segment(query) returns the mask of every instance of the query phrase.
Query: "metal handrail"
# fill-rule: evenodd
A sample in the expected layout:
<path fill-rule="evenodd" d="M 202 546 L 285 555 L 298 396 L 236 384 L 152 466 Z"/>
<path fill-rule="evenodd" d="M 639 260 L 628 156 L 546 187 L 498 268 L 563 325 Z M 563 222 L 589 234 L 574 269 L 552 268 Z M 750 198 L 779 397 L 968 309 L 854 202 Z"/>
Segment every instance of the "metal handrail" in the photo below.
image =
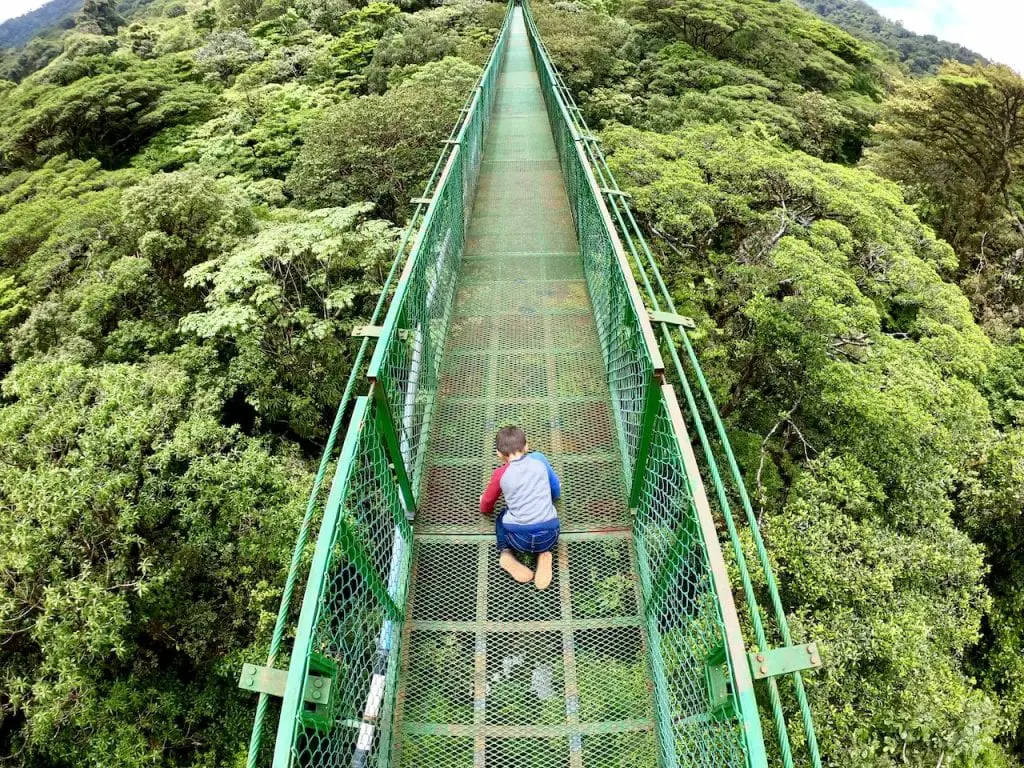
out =
<path fill-rule="evenodd" d="M 345 388 L 323 451 L 297 534 L 267 656 L 266 667 L 274 668 L 280 655 L 295 588 L 298 582 L 302 559 L 317 510 L 324 481 L 333 456 L 342 424 L 349 409 L 357 383 L 363 382 L 362 367 L 371 339 L 363 336 L 356 354 Z M 429 205 L 424 200 L 432 199 L 432 193 L 441 183 L 443 171 L 451 162 L 451 158 L 458 148 L 458 139 L 464 130 L 479 94 L 479 85 L 469 95 L 460 113 L 461 119 L 453 126 L 411 215 L 369 321 L 370 326 L 376 324 L 393 294 L 392 287 L 400 268 L 404 263 L 408 268 L 409 256 L 415 251 L 409 247 L 415 235 L 423 229 Z M 247 751 L 246 768 L 256 768 L 262 747 L 270 695 L 261 692 L 258 698 L 253 727 Z M 507 30 L 513 4 L 510 0 L 500 29 L 488 57 L 488 67 L 494 62 L 503 31 Z M 481 82 L 488 71 L 486 67 L 480 78 Z"/>
<path fill-rule="evenodd" d="M 748 725 L 744 732 L 749 766 L 767 765 L 753 684 L 745 656 L 742 635 L 714 522 L 687 429 L 681 415 L 674 388 L 666 384 L 660 348 L 653 334 L 647 308 L 642 299 L 616 227 L 609 212 L 602 191 L 609 189 L 610 172 L 601 169 L 587 156 L 590 132 L 552 62 L 540 37 L 527 0 L 522 0 L 528 29 L 538 57 L 555 87 L 554 95 L 559 104 L 559 110 L 570 129 L 576 150 L 587 173 L 591 188 L 596 197 L 629 290 L 630 298 L 645 330 L 645 339 L 657 362 L 656 375 L 662 384 L 660 391 L 671 414 L 680 450 L 686 463 L 705 548 L 712 571 L 711 578 L 720 603 L 726 638 L 728 663 L 741 720 Z M 619 217 L 618 208 L 623 203 L 614 196 L 609 196 L 609 201 Z M 635 248 L 626 230 L 623 234 L 632 252 Z M 594 170 L 601 174 L 600 184 Z M 678 359 L 672 346 L 673 360 Z M 663 334 L 666 325 L 660 322 Z"/>
<path fill-rule="evenodd" d="M 608 201 L 615 214 L 617 229 L 625 240 L 642 281 L 652 310 L 661 312 L 662 306 L 647 274 L 653 277 L 668 311 L 675 314 L 676 308 L 654 257 L 624 193 L 611 172 L 599 143 L 594 137 L 571 92 L 556 69 L 551 66 L 559 86 L 557 95 L 567 103 L 564 113 L 573 125 L 581 147 L 600 180 L 600 187 L 608 191 Z M 672 325 L 666 322 L 658 322 L 661 335 L 672 359 L 713 482 L 743 586 L 744 594 L 759 650 L 766 650 L 769 644 L 747 564 L 747 555 L 742 546 L 726 488 L 691 385 L 671 334 Z M 756 549 L 757 563 L 761 567 L 768 590 L 779 635 L 784 645 L 792 645 L 792 639 L 776 580 L 758 524 L 725 428 L 692 344 L 684 327 L 675 325 L 727 461 L 731 478 L 738 492 Z M 811 764 L 814 768 L 821 768 L 821 760 L 809 704 L 800 671 L 789 674 L 793 682 Z M 778 688 L 774 678 L 768 677 L 767 684 L 775 729 L 784 768 L 793 768 L 794 764 L 788 731 Z M 523 0 L 531 28 L 536 29 L 528 0 Z M 537 31 L 538 44 L 544 50 Z"/>

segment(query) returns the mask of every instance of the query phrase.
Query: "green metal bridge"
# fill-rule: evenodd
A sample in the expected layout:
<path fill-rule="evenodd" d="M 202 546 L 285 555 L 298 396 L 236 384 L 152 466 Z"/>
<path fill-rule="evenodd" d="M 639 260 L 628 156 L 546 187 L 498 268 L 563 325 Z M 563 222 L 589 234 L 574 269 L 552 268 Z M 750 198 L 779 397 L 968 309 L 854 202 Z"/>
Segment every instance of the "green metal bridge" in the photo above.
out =
<path fill-rule="evenodd" d="M 400 250 L 362 344 L 301 527 L 266 666 L 245 665 L 239 684 L 260 694 L 248 765 L 399 768 L 687 768 L 694 766 L 753 768 L 821 764 L 800 672 L 822 664 L 815 644 L 793 645 L 763 543 L 724 429 L 680 318 L 636 222 L 579 110 L 545 52 L 528 7 L 511 3 L 485 71 L 445 147 Z M 545 592 L 515 582 L 499 568 L 491 518 L 478 514 L 477 499 L 493 468 L 493 432 L 509 422 L 524 426 L 532 447 L 545 451 L 563 481 L 562 537 L 555 553 L 555 581 Z M 321 521 L 297 625 L 290 608 L 312 522 Z M 281 650 L 286 634 L 295 638 L 286 669 Z M 334 449 L 345 414 L 351 414 L 339 454 Z M 734 605 L 734 587 L 747 608 L 741 621 Z M 669 378 L 682 391 L 686 417 Z"/>

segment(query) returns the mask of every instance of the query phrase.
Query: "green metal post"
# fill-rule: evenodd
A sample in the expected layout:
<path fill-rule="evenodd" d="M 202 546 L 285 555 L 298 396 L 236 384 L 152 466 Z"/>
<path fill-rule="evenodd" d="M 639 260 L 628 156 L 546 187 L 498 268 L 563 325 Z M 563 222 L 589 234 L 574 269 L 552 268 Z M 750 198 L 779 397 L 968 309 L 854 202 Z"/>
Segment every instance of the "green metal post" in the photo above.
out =
<path fill-rule="evenodd" d="M 401 450 L 389 403 L 382 386 L 377 382 L 372 382 L 371 387 L 371 395 L 376 403 L 377 413 L 377 424 L 384 436 L 386 448 L 391 460 L 396 476 L 399 488 L 403 498 L 407 514 L 412 515 L 416 507 L 416 502 Z"/>
<path fill-rule="evenodd" d="M 329 436 L 298 533 L 270 645 L 267 666 L 272 668 L 281 650 L 294 590 L 299 578 L 303 554 L 315 514 L 320 508 L 320 493 L 330 461 L 334 456 L 335 443 L 344 421 L 357 379 L 362 373 L 362 362 L 369 345 L 365 338 L 360 346 Z M 390 289 L 399 270 L 411 260 L 408 246 L 415 233 L 423 231 L 426 205 L 420 202 L 415 208 L 377 302 L 370 323 L 374 325 L 392 293 Z M 255 768 L 260 755 L 269 700 L 267 694 L 261 694 L 257 706 L 247 757 L 247 768 Z M 457 154 L 456 144 L 447 142 L 426 184 L 423 198 L 434 198 L 431 190 L 442 189 L 444 185 L 444 170 L 451 167 L 452 153 Z M 506 10 L 506 16 L 501 30 L 495 41 L 481 82 L 492 83 L 505 44 L 512 6 L 510 2 Z M 472 111 L 467 107 L 467 119 L 461 120 L 454 126 L 449 138 L 455 143 L 455 136 L 464 136 Z M 400 489 L 403 501 L 408 502 L 412 496 L 410 483 L 406 481 Z M 480 88 L 469 97 L 468 103 L 475 104 Z M 408 520 L 398 521 L 409 536 Z M 310 580 L 315 581 L 320 577 L 310 572 Z M 289 709 L 284 707 L 284 720 L 288 717 Z M 402 578 L 407 578 L 407 562 Z M 396 462 L 396 475 L 402 463 Z M 325 534 L 325 528 L 321 524 L 321 536 Z M 301 631 L 297 646 L 301 645 Z"/>
<path fill-rule="evenodd" d="M 266 666 L 274 668 L 282 644 L 287 620 L 295 587 L 298 580 L 300 566 L 322 486 L 343 420 L 348 408 L 369 344 L 369 338 L 364 338 L 360 344 L 327 440 L 298 532 L 269 647 Z M 420 227 L 420 222 L 426 208 L 426 203 L 417 203 L 399 245 L 368 323 L 375 326 L 391 293 L 391 286 L 404 262 L 410 241 Z M 246 768 L 256 768 L 263 740 L 264 726 L 269 703 L 269 695 L 260 693 L 247 752 Z M 429 199 L 449 155 L 449 147 L 459 144 L 455 136 L 461 134 L 463 125 L 456 123 L 425 185 L 422 199 Z M 500 33 L 491 54 L 491 60 L 496 60 L 496 54 L 506 36 Z M 476 96 L 475 91 L 469 98 L 470 103 Z"/>
<path fill-rule="evenodd" d="M 645 398 L 645 402 L 635 462 L 630 487 L 629 506 L 632 510 L 637 506 L 645 477 L 652 439 L 655 416 L 657 412 L 661 397 L 659 376 L 652 372 L 649 377 Z"/>
<path fill-rule="evenodd" d="M 338 521 L 338 543 L 357 571 L 366 582 L 368 587 L 371 592 L 387 610 L 389 618 L 399 622 L 404 616 L 403 608 L 396 605 L 389 594 L 387 585 L 375 569 L 371 557 L 362 540 L 343 514 Z"/>

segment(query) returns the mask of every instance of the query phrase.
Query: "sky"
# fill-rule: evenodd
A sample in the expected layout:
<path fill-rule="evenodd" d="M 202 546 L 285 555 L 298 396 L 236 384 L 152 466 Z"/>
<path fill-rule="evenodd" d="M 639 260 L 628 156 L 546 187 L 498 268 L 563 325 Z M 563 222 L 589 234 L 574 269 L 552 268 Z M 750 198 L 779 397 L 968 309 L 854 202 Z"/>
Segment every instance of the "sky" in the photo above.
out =
<path fill-rule="evenodd" d="M 892 19 L 902 21 L 906 28 L 922 34 L 934 34 L 940 38 L 957 42 L 993 60 L 1008 64 L 1024 75 L 1024 42 L 1021 35 L 1024 30 L 1024 0 L 867 0 L 870 4 Z M 20 15 L 44 4 L 47 0 L 0 0 L 0 21 Z"/>
<path fill-rule="evenodd" d="M 35 9 L 45 4 L 48 0 L 0 0 L 0 22 L 18 16 Z"/>
<path fill-rule="evenodd" d="M 867 0 L 872 6 L 891 19 L 902 21 L 907 29 L 922 34 L 933 34 L 942 39 L 958 42 L 992 60 L 1008 64 L 1024 75 L 1024 43 L 1021 36 L 1024 25 L 1024 3 L 1019 0 Z"/>

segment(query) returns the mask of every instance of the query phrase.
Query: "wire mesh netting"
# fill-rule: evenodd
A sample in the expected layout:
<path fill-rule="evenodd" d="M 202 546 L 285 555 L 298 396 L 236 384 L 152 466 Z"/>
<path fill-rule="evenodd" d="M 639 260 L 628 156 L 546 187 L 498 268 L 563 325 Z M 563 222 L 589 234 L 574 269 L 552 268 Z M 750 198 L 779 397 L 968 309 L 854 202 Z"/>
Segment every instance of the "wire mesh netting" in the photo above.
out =
<path fill-rule="evenodd" d="M 395 665 L 399 652 L 413 536 L 389 464 L 379 399 L 359 398 L 332 485 L 303 605 L 293 658 L 305 662 L 303 673 L 295 676 L 303 683 L 296 706 L 282 718 L 277 751 L 284 754 L 284 764 L 300 766 L 351 766 L 361 720 L 371 701 L 374 677 L 392 668 L 380 701 L 384 711 L 382 722 L 389 723 L 395 695 Z M 386 728 L 378 744 L 387 748 L 391 730 Z"/>
<path fill-rule="evenodd" d="M 672 318 L 676 305 L 638 219 L 612 173 L 598 137 L 594 136 L 565 81 L 553 66 L 549 73 L 565 113 L 611 212 L 617 233 L 630 256 L 638 278 L 642 281 L 649 307 L 656 312 L 667 310 L 669 317 L 651 318 L 659 328 L 663 352 L 670 358 L 688 411 L 688 424 L 693 428 L 702 459 L 693 476 L 699 474 L 713 491 L 714 519 L 722 523 L 748 613 L 745 627 L 757 649 L 766 649 L 779 640 L 783 646 L 793 646 L 793 639 L 773 568 L 731 442 L 685 324 L 680 325 Z M 823 766 L 802 671 L 796 669 L 785 676 L 769 676 L 762 687 L 767 700 L 766 723 L 774 733 L 771 761 L 792 768 L 797 762 L 819 768 Z M 522 0 L 539 60 L 547 58 L 532 19 L 529 0 Z M 746 703 L 745 728 L 758 728 L 752 697 Z M 753 573 L 765 585 L 760 598 L 755 589 Z M 785 703 L 779 684 L 785 684 L 792 697 Z M 739 526 L 746 522 L 749 535 L 741 538 Z M 812 667 L 821 665 L 819 657 L 812 660 Z M 750 744 L 756 744 L 758 739 L 751 737 Z"/>
<path fill-rule="evenodd" d="M 275 754 L 275 766 L 595 768 L 761 765 L 748 760 L 735 692 L 737 647 L 727 643 L 722 590 L 727 588 L 712 524 L 701 517 L 699 477 L 687 460 L 670 390 L 657 386 L 660 362 L 644 312 L 588 167 L 577 148 L 550 70 L 519 6 L 511 13 L 422 225 L 370 365 L 371 396 L 359 398 L 331 490 L 303 604 Z M 554 582 L 545 590 L 514 582 L 499 566 L 491 518 L 479 515 L 478 497 L 495 466 L 492 443 L 497 427 L 512 423 L 524 427 L 532 449 L 544 451 L 562 480 L 562 537 L 554 551 Z M 415 506 L 415 535 L 405 519 Z"/>
<path fill-rule="evenodd" d="M 691 765 L 744 766 L 743 738 L 732 701 L 725 700 L 719 713 L 710 706 L 705 672 L 710 659 L 723 644 L 722 620 L 709 560 L 677 436 L 666 405 L 662 401 L 655 415 L 647 472 L 643 474 L 634 524 L 634 531 L 650 633 L 661 729 L 658 734 L 672 764 Z M 723 653 L 720 663 L 728 662 Z"/>
<path fill-rule="evenodd" d="M 716 533 L 688 437 L 671 386 L 650 389 L 650 400 L 645 400 L 651 362 L 650 339 L 644 339 L 637 313 L 643 307 L 601 196 L 620 193 L 598 187 L 583 148 L 585 124 L 572 112 L 576 107 L 550 62 L 527 12 L 530 37 L 579 230 L 612 393 L 626 450 L 627 466 L 637 469 L 631 495 L 637 563 L 646 618 L 661 759 L 667 765 L 764 766 L 764 747 L 738 625 Z M 618 258 L 618 268 L 603 269 L 605 262 Z M 597 260 L 588 249 L 602 255 Z"/>
<path fill-rule="evenodd" d="M 493 107 L 495 81 L 507 38 L 507 18 L 437 186 L 385 323 L 389 327 L 369 367 L 379 381 L 356 403 L 325 509 L 296 634 L 274 752 L 274 766 L 387 765 L 390 759 L 392 728 L 412 540 L 408 516 L 415 501 L 405 476 L 418 477 L 431 408 L 437 389 L 438 366 L 451 311 L 454 287 L 465 238 L 465 226 L 473 204 L 483 139 Z"/>
<path fill-rule="evenodd" d="M 455 139 L 456 147 L 442 176 L 413 248 L 414 257 L 410 259 L 398 288 L 379 343 L 369 367 L 370 376 L 380 381 L 386 394 L 392 418 L 398 430 L 403 462 L 415 488 L 419 485 L 429 427 L 428 420 L 437 394 L 439 366 L 453 306 L 453 295 L 465 245 L 467 225 L 473 209 L 485 133 L 493 110 L 497 78 L 507 39 L 504 31 L 500 36 L 471 103 L 464 125 Z"/>

